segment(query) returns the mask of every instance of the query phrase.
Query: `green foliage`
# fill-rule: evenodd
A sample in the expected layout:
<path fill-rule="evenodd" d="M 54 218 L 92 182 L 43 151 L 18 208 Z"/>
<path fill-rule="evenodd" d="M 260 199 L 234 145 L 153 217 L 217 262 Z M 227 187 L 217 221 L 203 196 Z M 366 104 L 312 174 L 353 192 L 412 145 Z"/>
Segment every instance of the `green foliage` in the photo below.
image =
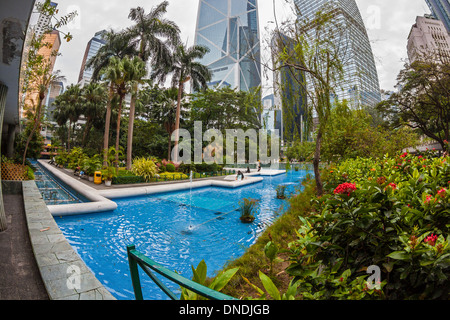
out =
<path fill-rule="evenodd" d="M 176 171 L 175 168 L 175 166 L 171 163 L 167 163 L 165 168 L 167 172 L 172 172 L 172 173 Z"/>
<path fill-rule="evenodd" d="M 157 173 L 158 169 L 156 165 L 152 160 L 151 158 L 147 158 L 141 157 L 142 158 L 137 158 L 133 160 L 133 164 L 131 170 L 135 175 L 143 177 L 146 182 L 150 181 Z"/>
<path fill-rule="evenodd" d="M 397 299 L 449 299 L 450 281 L 448 277 L 450 269 L 450 259 L 448 215 L 450 211 L 449 196 L 450 167 L 448 158 L 434 158 L 404 154 L 393 157 L 386 157 L 382 159 L 360 158 L 345 161 L 338 166 L 329 170 L 324 187 L 326 191 L 325 196 L 312 198 L 313 211 L 310 216 L 300 218 L 303 225 L 298 231 L 298 239 L 289 245 L 291 253 L 291 264 L 286 271 L 299 283 L 299 292 L 304 299 L 372 299 L 376 298 Z M 369 289 L 365 280 L 369 275 L 365 272 L 371 264 L 380 267 L 382 280 L 378 288 Z M 343 188 L 336 188 L 345 183 L 354 184 L 356 190 L 349 192 L 340 192 Z"/>
<path fill-rule="evenodd" d="M 314 155 L 315 147 L 315 143 L 306 141 L 306 142 L 295 141 L 293 145 L 288 147 L 286 153 L 286 157 L 289 161 L 293 160 L 302 161 L 311 161 Z"/>
<path fill-rule="evenodd" d="M 203 259 L 195 269 L 192 265 L 191 267 L 193 272 L 193 281 L 209 288 L 216 291 L 221 291 L 229 282 L 239 269 L 240 268 L 234 268 L 223 272 L 218 275 L 210 282 L 207 278 L 207 265 Z M 181 295 L 180 300 L 204 300 L 205 298 L 185 288 L 181 288 Z"/>
<path fill-rule="evenodd" d="M 83 152 L 83 149 L 79 147 L 74 147 L 69 153 L 67 159 L 68 163 L 68 167 L 71 169 L 76 169 L 77 167 L 81 167 L 86 159 L 88 159 L 87 155 Z"/>
<path fill-rule="evenodd" d="M 327 161 L 336 162 L 351 158 L 362 157 L 366 157 L 379 158 L 386 154 L 394 154 L 406 148 L 418 146 L 418 137 L 411 129 L 404 127 L 392 130 L 387 130 L 380 127 L 372 127 L 372 116 L 364 109 L 351 110 L 349 106 L 345 103 L 336 103 L 331 113 L 329 123 L 325 132 L 324 140 L 322 146 L 322 161 Z"/>
<path fill-rule="evenodd" d="M 82 170 L 89 176 L 93 176 L 95 172 L 100 170 L 102 166 L 102 160 L 101 160 L 99 155 L 94 155 L 96 156 L 85 158 L 84 161 L 82 163 Z"/>
<path fill-rule="evenodd" d="M 144 178 L 143 177 L 134 175 L 122 176 L 118 175 L 120 176 L 114 177 L 112 179 L 112 184 L 118 185 L 123 184 L 135 184 L 142 183 L 146 182 Z"/>
<path fill-rule="evenodd" d="M 255 215 L 258 203 L 258 200 L 246 198 L 239 202 L 239 206 L 240 218 L 242 222 L 253 222 L 255 218 L 254 213 Z"/>
<path fill-rule="evenodd" d="M 276 192 L 276 197 L 279 199 L 285 199 L 286 197 L 285 193 L 286 189 L 286 186 L 284 185 L 279 185 L 278 187 L 277 185 Z"/>

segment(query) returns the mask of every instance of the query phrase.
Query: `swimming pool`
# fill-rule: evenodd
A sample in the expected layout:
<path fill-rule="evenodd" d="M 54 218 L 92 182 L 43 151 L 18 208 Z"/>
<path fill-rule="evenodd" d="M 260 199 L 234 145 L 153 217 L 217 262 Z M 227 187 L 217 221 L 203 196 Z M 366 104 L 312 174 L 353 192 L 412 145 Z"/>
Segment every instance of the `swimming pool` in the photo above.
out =
<path fill-rule="evenodd" d="M 283 212 L 286 201 L 277 199 L 275 190 L 278 185 L 286 185 L 287 194 L 294 193 L 308 172 L 304 171 L 291 171 L 286 174 L 266 178 L 260 183 L 235 189 L 212 187 L 116 200 L 118 207 L 115 211 L 90 215 L 62 217 L 54 218 L 68 241 L 103 285 L 118 299 L 128 300 L 134 298 L 129 269 L 126 246 L 134 243 L 137 250 L 169 269 L 174 270 L 188 278 L 192 277 L 191 265 L 195 266 L 204 259 L 208 267 L 208 276 L 214 276 L 216 272 L 222 269 L 227 261 L 240 257 L 256 240 L 259 235 Z M 259 199 L 259 205 L 255 221 L 251 224 L 241 223 L 239 219 L 238 202 L 245 198 Z M 151 300 L 164 300 L 169 298 L 143 272 L 141 277 L 144 299 Z M 163 280 L 170 289 L 177 293 L 178 286 Z"/>

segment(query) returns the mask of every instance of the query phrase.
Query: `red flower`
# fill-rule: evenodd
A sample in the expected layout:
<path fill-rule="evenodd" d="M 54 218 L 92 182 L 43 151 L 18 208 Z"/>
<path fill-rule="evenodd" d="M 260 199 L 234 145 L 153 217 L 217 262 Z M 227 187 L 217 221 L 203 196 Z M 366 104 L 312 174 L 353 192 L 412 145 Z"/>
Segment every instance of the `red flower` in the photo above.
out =
<path fill-rule="evenodd" d="M 349 196 L 352 192 L 356 190 L 356 188 L 355 184 L 349 183 L 342 183 L 344 184 L 340 184 L 334 191 L 334 194 L 346 194 Z"/>
<path fill-rule="evenodd" d="M 432 201 L 432 196 L 431 195 L 427 195 L 426 198 L 426 200 L 424 201 L 426 204 L 430 203 L 431 199 Z"/>
<path fill-rule="evenodd" d="M 445 188 L 443 188 L 441 189 L 436 193 L 442 198 L 444 198 L 446 195 L 447 190 Z"/>
<path fill-rule="evenodd" d="M 387 186 L 389 186 L 393 189 L 391 190 L 396 190 L 397 189 L 397 185 L 395 183 L 391 183 Z"/>
<path fill-rule="evenodd" d="M 438 237 L 437 235 L 431 234 L 431 235 L 426 237 L 424 240 L 424 242 L 432 246 L 435 246 L 436 241 Z"/>

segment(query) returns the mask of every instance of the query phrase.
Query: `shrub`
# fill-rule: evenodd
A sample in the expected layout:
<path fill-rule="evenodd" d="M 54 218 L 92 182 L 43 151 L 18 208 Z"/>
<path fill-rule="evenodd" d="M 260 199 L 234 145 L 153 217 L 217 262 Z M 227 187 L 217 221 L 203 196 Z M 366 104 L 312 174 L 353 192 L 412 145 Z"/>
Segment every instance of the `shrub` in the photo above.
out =
<path fill-rule="evenodd" d="M 142 157 L 143 158 L 136 158 L 133 162 L 132 168 L 131 170 L 134 174 L 138 176 L 142 176 L 146 182 L 150 181 L 157 173 L 158 169 L 156 165 L 150 158 L 146 158 Z"/>
<path fill-rule="evenodd" d="M 142 183 L 146 182 L 144 178 L 140 176 L 132 175 L 134 176 L 118 176 L 113 178 L 112 180 L 112 184 L 118 185 L 125 184 L 135 184 Z"/>
<path fill-rule="evenodd" d="M 175 166 L 171 163 L 167 163 L 165 167 L 167 172 L 175 172 Z"/>
<path fill-rule="evenodd" d="M 299 285 L 299 292 L 305 299 L 372 299 L 376 298 L 397 299 L 449 299 L 450 245 L 448 217 L 450 210 L 449 197 L 450 169 L 449 158 L 416 157 L 405 153 L 394 157 L 385 157 L 379 160 L 358 158 L 346 161 L 328 171 L 325 186 L 326 194 L 320 198 L 312 197 L 313 210 L 310 216 L 301 218 L 303 225 L 298 232 L 300 238 L 290 244 L 292 262 L 287 271 Z M 374 287 L 369 287 L 367 281 L 368 275 L 366 271 L 371 266 L 378 266 L 381 272 L 381 283 Z"/>
<path fill-rule="evenodd" d="M 172 172 L 165 172 L 160 174 L 159 175 L 159 179 L 162 180 L 178 180 L 187 179 L 190 177 L 185 174 L 176 172 L 170 173 Z"/>

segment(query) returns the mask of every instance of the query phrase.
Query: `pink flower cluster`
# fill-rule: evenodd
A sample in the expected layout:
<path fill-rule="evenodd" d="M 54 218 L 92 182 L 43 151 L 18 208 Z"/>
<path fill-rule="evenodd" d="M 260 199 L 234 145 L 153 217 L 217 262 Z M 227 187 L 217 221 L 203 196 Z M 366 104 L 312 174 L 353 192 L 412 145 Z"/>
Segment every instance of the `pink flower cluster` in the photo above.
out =
<path fill-rule="evenodd" d="M 344 184 L 340 184 L 334 191 L 334 194 L 347 194 L 349 197 L 351 193 L 356 190 L 356 185 L 351 183 L 342 183 Z"/>
<path fill-rule="evenodd" d="M 397 185 L 395 183 L 391 183 L 387 186 L 389 186 L 393 189 L 391 190 L 396 190 L 397 189 Z"/>
<path fill-rule="evenodd" d="M 444 188 L 440 189 L 437 193 L 437 195 L 441 197 L 441 198 L 445 198 L 447 190 Z"/>
<path fill-rule="evenodd" d="M 424 242 L 432 246 L 434 246 L 438 237 L 437 235 L 431 234 L 432 235 L 428 236 L 424 239 Z"/>

